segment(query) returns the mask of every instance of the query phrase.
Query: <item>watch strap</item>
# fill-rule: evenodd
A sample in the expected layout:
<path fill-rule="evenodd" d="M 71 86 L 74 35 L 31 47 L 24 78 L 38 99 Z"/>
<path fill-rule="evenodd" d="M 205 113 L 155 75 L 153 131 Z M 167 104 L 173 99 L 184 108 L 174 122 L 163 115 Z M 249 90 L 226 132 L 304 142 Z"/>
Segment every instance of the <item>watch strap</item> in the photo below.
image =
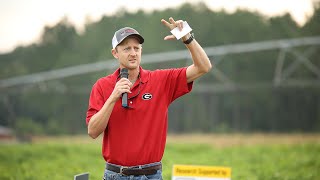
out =
<path fill-rule="evenodd" d="M 194 35 L 192 32 L 190 36 L 186 41 L 183 41 L 184 44 L 190 44 L 194 39 Z"/>

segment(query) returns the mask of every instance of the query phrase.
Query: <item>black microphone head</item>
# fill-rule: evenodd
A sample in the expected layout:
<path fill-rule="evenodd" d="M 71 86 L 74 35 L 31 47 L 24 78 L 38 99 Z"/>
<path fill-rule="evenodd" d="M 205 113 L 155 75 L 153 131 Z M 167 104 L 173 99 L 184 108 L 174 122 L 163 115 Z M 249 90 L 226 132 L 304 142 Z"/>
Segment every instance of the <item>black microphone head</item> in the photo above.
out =
<path fill-rule="evenodd" d="M 120 72 L 120 77 L 123 78 L 128 78 L 129 72 L 128 74 L 128 69 L 126 68 L 122 68 Z"/>

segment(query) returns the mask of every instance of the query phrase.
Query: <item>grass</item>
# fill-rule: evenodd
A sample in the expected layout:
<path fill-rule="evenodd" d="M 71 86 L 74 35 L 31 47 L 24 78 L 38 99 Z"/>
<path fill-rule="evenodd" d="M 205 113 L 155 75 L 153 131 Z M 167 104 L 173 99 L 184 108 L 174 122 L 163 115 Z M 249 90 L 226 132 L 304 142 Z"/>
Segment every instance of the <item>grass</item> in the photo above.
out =
<path fill-rule="evenodd" d="M 169 137 L 163 161 L 163 176 L 165 180 L 170 180 L 173 163 L 174 164 L 209 165 L 216 166 L 226 166 L 232 168 L 232 179 L 269 180 L 279 179 L 284 180 L 288 179 L 293 180 L 297 179 L 312 180 L 317 179 L 320 175 L 319 171 L 320 167 L 320 144 L 319 140 L 320 135 L 270 135 L 255 134 L 251 135 L 195 135 L 173 136 Z M 0 144 L 0 180 L 13 180 L 18 179 L 29 180 L 39 180 L 48 179 L 53 180 L 72 179 L 75 174 L 86 172 L 90 172 L 90 180 L 102 179 L 104 167 L 104 163 L 101 153 L 101 149 L 100 140 L 89 140 L 89 138 L 80 136 L 81 137 L 43 138 L 38 138 L 31 144 L 26 144 L 10 143 Z"/>

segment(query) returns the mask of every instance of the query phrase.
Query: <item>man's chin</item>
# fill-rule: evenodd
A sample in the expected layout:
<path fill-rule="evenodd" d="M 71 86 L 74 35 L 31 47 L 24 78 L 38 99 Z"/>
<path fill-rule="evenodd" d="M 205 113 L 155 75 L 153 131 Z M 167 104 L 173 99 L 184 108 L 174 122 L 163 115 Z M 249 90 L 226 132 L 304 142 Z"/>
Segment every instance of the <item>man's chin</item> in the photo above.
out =
<path fill-rule="evenodd" d="M 139 68 L 139 65 L 137 64 L 128 64 L 127 68 L 130 69 L 135 69 Z"/>

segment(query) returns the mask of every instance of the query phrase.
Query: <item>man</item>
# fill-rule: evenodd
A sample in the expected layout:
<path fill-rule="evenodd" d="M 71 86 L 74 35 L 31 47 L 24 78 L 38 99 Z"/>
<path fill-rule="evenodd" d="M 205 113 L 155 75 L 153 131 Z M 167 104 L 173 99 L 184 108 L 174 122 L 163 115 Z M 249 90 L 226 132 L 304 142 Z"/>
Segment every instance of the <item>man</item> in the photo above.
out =
<path fill-rule="evenodd" d="M 103 179 L 162 179 L 161 162 L 165 147 L 167 130 L 167 120 L 168 106 L 177 98 L 191 91 L 193 82 L 195 80 L 209 71 L 212 67 L 210 61 L 202 48 L 190 33 L 182 37 L 182 40 L 191 53 L 193 64 L 187 67 L 175 69 L 158 70 L 152 71 L 145 70 L 140 66 L 141 60 L 143 38 L 136 30 L 128 27 L 116 31 L 112 40 L 113 48 L 111 52 L 119 63 L 119 68 L 114 73 L 100 79 L 94 84 L 90 95 L 89 104 L 86 121 L 88 126 L 88 135 L 94 139 L 104 132 L 103 139 L 102 152 L 103 156 L 106 161 L 106 167 Z M 183 29 L 183 20 L 176 21 L 171 17 L 168 22 L 162 18 L 161 22 L 171 30 L 178 27 L 180 31 Z M 122 107 L 121 102 L 121 98 L 124 93 L 128 93 L 128 100 L 129 108 Z M 128 69 L 129 74 L 128 78 L 121 78 L 120 71 L 124 68 Z M 174 35 L 167 35 L 164 40 L 175 39 Z"/>

